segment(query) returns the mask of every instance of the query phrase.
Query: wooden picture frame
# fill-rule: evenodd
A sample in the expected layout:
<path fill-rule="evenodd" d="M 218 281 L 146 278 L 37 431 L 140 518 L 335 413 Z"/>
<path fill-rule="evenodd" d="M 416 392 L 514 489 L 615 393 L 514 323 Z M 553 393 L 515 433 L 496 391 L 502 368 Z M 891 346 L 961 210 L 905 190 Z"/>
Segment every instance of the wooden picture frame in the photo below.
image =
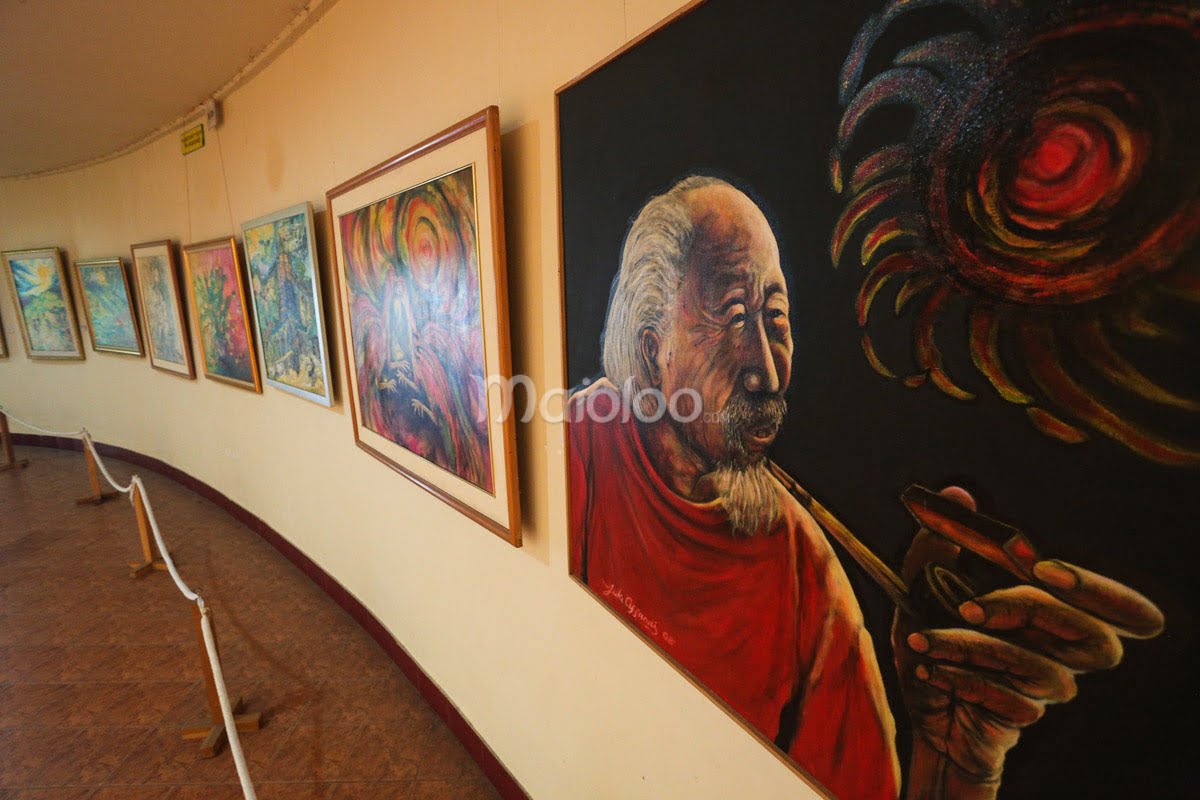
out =
<path fill-rule="evenodd" d="M 0 256 L 3 261 L 27 355 L 32 360 L 83 360 L 85 356 L 68 277 L 58 247 L 3 252 Z M 36 329 L 32 335 L 29 327 L 31 314 L 36 316 Z"/>
<path fill-rule="evenodd" d="M 144 353 L 141 333 L 134 307 L 133 289 L 123 262 L 120 258 L 99 258 L 74 261 L 75 271 L 93 350 L 141 357 Z M 97 321 L 105 330 L 98 336 Z"/>
<path fill-rule="evenodd" d="M 144 343 L 151 367 L 165 373 L 195 380 L 196 375 L 187 320 L 185 316 L 175 249 L 172 240 L 156 240 L 131 245 L 131 267 L 141 312 L 141 320 L 144 331 Z"/>
<path fill-rule="evenodd" d="M 205 377 L 258 393 L 262 391 L 245 287 L 245 273 L 240 260 L 236 241 L 232 236 L 185 245 L 183 251 L 185 281 Z"/>
<path fill-rule="evenodd" d="M 259 361 L 262 369 L 262 378 L 268 385 L 327 407 L 333 403 L 333 391 L 311 203 L 305 202 L 242 223 L 243 245 Z"/>
<path fill-rule="evenodd" d="M 515 446 L 515 424 L 491 378 L 511 379 L 500 157 L 498 109 L 492 105 L 327 191 L 326 199 L 335 259 L 335 277 L 350 411 L 356 445 L 409 480 L 515 546 L 522 542 Z M 393 232 L 391 245 L 378 246 L 387 237 L 372 239 L 381 225 Z"/>

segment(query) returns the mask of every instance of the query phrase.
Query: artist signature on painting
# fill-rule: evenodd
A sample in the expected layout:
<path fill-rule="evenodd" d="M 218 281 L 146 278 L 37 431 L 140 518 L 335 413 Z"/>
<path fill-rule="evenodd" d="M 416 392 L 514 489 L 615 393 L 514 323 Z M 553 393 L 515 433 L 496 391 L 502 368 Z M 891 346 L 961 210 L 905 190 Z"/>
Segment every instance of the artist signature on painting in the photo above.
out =
<path fill-rule="evenodd" d="M 658 621 L 651 618 L 639 608 L 633 598 L 611 582 L 605 580 L 602 595 L 605 599 L 609 599 L 612 604 L 625 609 L 629 615 L 645 632 L 669 645 L 674 645 L 677 641 L 675 637 L 660 626 Z"/>

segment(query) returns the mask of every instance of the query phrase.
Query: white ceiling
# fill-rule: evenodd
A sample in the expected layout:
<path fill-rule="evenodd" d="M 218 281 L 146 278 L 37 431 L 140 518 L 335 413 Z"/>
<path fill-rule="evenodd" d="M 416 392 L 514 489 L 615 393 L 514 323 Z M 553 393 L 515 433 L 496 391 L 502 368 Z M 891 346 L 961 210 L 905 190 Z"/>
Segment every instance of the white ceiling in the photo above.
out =
<path fill-rule="evenodd" d="M 311 6 L 323 5 L 309 0 L 0 0 L 0 176 L 24 175 L 71 166 L 106 156 L 137 142 L 198 106 L 251 62 Z"/>

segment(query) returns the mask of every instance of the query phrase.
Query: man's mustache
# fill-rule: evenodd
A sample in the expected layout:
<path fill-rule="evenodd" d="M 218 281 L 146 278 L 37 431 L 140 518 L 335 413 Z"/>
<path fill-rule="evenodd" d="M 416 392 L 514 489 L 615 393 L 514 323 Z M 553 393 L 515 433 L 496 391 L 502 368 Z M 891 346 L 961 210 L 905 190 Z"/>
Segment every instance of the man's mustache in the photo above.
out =
<path fill-rule="evenodd" d="M 746 467 L 761 460 L 762 452 L 753 453 L 748 446 L 748 433 L 757 438 L 772 438 L 779 430 L 787 413 L 787 404 L 780 395 L 751 395 L 740 391 L 731 397 L 721 411 L 721 432 L 728 450 L 731 454 L 730 462 L 737 467 Z"/>
<path fill-rule="evenodd" d="M 736 393 L 729 399 L 722 410 L 722 414 L 726 427 L 733 430 L 741 431 L 770 425 L 777 429 L 781 425 L 786 414 L 786 402 L 781 395 L 749 395 L 745 393 Z"/>

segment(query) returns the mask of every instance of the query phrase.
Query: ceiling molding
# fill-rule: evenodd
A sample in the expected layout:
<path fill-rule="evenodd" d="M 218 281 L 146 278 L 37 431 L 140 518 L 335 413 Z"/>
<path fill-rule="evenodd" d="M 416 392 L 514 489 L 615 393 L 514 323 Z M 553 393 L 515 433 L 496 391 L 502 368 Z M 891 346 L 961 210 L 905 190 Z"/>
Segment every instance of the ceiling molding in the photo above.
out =
<path fill-rule="evenodd" d="M 110 161 L 135 151 L 182 127 L 190 121 L 201 119 L 205 116 L 204 107 L 209 100 L 223 100 L 269 65 L 324 14 L 338 0 L 307 0 L 286 26 L 218 89 L 188 111 L 173 118 L 125 145 L 99 156 L 47 169 L 2 176 L 0 180 L 27 180 L 71 172 Z"/>

